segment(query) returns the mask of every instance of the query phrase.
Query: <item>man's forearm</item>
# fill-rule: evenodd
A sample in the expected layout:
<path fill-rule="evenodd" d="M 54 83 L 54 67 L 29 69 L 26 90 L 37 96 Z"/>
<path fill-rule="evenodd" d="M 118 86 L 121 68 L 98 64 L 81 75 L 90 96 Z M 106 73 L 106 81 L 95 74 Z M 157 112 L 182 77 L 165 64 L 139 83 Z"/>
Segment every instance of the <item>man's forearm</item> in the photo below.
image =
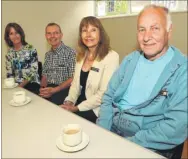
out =
<path fill-rule="evenodd" d="M 42 77 L 40 85 L 42 87 L 46 87 L 47 85 L 47 77 L 43 75 L 42 76 Z"/>
<path fill-rule="evenodd" d="M 23 87 L 29 83 L 29 81 L 28 80 L 24 80 L 23 82 L 18 85 L 21 87 Z"/>
<path fill-rule="evenodd" d="M 69 78 L 69 79 L 60 84 L 59 86 L 55 87 L 53 91 L 55 91 L 52 93 L 56 93 L 70 86 L 73 79 L 74 78 Z"/>

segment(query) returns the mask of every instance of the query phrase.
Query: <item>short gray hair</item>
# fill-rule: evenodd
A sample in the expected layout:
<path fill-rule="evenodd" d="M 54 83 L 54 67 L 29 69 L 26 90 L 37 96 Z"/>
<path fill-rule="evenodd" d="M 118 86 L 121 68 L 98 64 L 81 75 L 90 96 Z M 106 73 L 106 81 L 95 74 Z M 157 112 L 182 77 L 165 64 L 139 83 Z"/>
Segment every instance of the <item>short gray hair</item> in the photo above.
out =
<path fill-rule="evenodd" d="M 172 24 L 171 16 L 170 13 L 169 9 L 163 6 L 158 6 L 154 4 L 150 4 L 152 5 L 148 5 L 144 7 L 141 11 L 138 16 L 138 20 L 140 16 L 145 10 L 146 10 L 150 8 L 157 9 L 162 9 L 166 15 L 166 20 L 167 24 L 166 29 L 168 33 L 170 29 L 170 27 Z"/>
<path fill-rule="evenodd" d="M 45 29 L 46 32 L 47 28 L 47 27 L 52 26 L 57 26 L 59 29 L 60 33 L 62 33 L 60 25 L 56 24 L 58 23 L 50 22 L 52 23 L 48 23 Z"/>

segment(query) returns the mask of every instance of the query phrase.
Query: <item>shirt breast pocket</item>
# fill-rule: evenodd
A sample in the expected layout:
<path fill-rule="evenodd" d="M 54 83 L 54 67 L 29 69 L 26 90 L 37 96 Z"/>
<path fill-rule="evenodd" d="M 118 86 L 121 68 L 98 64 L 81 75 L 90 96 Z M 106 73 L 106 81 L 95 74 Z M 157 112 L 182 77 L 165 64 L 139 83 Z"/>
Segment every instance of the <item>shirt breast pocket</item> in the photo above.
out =
<path fill-rule="evenodd" d="M 67 77 L 68 75 L 68 67 L 63 63 L 61 64 L 59 64 L 57 68 L 57 72 L 62 76 Z"/>
<path fill-rule="evenodd" d="M 63 61 L 60 57 L 58 64 L 57 62 L 58 66 L 59 67 L 68 67 L 68 63 L 64 60 Z"/>

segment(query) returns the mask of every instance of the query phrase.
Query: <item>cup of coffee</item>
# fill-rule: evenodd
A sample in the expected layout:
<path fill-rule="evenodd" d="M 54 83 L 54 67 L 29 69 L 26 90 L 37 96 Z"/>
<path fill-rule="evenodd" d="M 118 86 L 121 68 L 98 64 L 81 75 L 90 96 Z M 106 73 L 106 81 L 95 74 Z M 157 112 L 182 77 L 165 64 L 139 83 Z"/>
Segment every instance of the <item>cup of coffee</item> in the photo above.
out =
<path fill-rule="evenodd" d="M 66 125 L 64 128 L 63 126 L 62 138 L 63 142 L 65 145 L 73 147 L 74 146 L 79 145 L 82 141 L 82 129 L 80 125 L 78 124 L 70 124 Z"/>
<path fill-rule="evenodd" d="M 6 78 L 4 81 L 5 86 L 9 87 L 13 87 L 15 85 L 15 81 L 14 78 Z"/>
<path fill-rule="evenodd" d="M 24 91 L 18 91 L 14 93 L 13 96 L 13 101 L 16 103 L 20 104 L 25 102 L 26 100 L 26 95 Z"/>

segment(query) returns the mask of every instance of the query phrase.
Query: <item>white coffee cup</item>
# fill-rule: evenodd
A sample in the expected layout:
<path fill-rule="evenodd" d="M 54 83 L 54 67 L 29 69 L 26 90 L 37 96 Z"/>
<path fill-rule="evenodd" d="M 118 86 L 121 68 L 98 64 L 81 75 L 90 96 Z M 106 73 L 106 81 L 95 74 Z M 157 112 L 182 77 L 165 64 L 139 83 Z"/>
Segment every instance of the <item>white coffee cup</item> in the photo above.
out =
<path fill-rule="evenodd" d="M 65 145 L 73 147 L 74 146 L 79 145 L 82 141 L 82 129 L 80 125 L 78 124 L 70 124 L 66 125 L 64 128 L 63 126 L 62 138 L 63 142 Z"/>
<path fill-rule="evenodd" d="M 5 86 L 10 87 L 14 86 L 15 85 L 15 81 L 14 78 L 6 78 L 4 81 Z"/>
<path fill-rule="evenodd" d="M 26 100 L 26 95 L 24 91 L 18 91 L 14 93 L 13 96 L 13 101 L 16 103 L 20 104 L 25 102 Z"/>

